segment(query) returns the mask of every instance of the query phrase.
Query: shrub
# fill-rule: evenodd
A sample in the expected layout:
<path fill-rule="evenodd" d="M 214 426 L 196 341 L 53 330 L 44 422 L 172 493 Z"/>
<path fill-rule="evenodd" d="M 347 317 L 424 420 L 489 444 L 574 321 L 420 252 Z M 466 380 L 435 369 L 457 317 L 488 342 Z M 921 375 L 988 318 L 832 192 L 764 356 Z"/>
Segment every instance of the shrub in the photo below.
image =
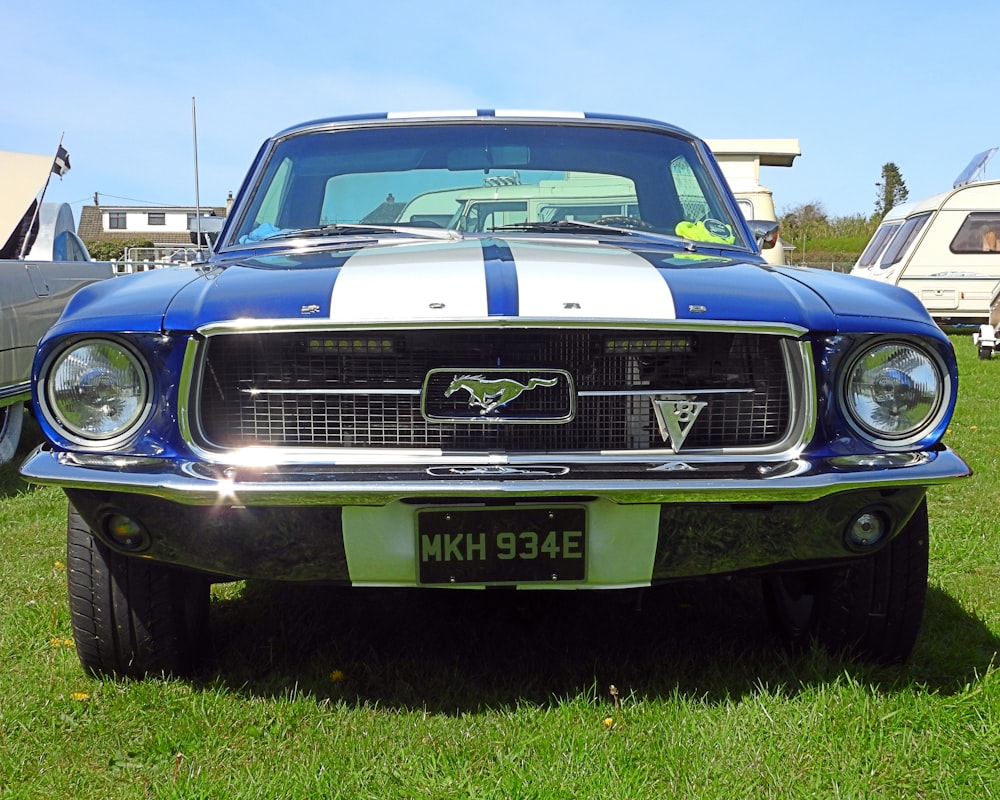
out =
<path fill-rule="evenodd" d="M 121 259 L 126 248 L 145 247 L 154 247 L 153 242 L 146 239 L 133 238 L 118 240 L 95 240 L 84 242 L 92 258 L 99 261 L 108 261 Z"/>

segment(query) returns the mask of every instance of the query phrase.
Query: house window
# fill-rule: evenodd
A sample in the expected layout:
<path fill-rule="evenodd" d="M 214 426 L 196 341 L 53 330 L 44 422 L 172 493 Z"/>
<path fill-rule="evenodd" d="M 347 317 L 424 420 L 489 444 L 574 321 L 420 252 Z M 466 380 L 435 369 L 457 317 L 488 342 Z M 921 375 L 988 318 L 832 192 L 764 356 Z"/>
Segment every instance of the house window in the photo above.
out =
<path fill-rule="evenodd" d="M 126 229 L 126 212 L 122 211 L 113 211 L 108 213 L 108 224 L 109 230 L 122 230 Z"/>
<path fill-rule="evenodd" d="M 165 225 L 165 212 L 148 212 L 147 216 L 149 225 Z"/>

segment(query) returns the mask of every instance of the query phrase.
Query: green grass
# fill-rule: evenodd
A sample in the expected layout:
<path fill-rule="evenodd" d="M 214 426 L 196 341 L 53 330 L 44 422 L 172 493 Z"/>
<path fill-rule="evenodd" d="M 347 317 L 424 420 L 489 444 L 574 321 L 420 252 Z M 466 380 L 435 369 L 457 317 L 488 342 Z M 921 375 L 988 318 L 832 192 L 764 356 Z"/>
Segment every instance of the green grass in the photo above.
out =
<path fill-rule="evenodd" d="M 777 645 L 765 625 L 759 587 L 749 579 L 672 586 L 648 594 L 640 609 L 615 594 L 536 595 L 340 590 L 250 583 L 215 587 L 209 664 L 190 680 L 98 681 L 82 673 L 73 650 L 65 594 L 64 499 L 58 491 L 26 487 L 8 467 L 0 478 L 0 798 L 257 798 L 298 797 L 751 798 L 986 798 L 1000 796 L 1000 525 L 998 494 L 1000 359 L 978 362 L 969 336 L 955 336 L 962 372 L 959 407 L 947 439 L 977 470 L 973 479 L 931 490 L 931 574 L 925 626 L 910 664 L 894 668 L 864 667 L 814 651 L 793 658 Z"/>
<path fill-rule="evenodd" d="M 789 241 L 798 248 L 793 251 L 789 260 L 793 263 L 798 264 L 802 261 L 810 265 L 822 266 L 830 262 L 844 262 L 853 264 L 858 258 L 870 239 L 871 233 L 861 233 L 853 236 L 825 237 L 818 237 L 804 241 Z"/>

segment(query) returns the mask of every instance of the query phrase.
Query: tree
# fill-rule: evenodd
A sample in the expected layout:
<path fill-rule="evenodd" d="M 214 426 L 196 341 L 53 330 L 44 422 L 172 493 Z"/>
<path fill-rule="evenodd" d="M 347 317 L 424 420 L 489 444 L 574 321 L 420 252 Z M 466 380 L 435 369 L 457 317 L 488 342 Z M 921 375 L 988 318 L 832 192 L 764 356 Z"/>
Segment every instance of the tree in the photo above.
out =
<path fill-rule="evenodd" d="M 888 162 L 883 165 L 881 174 L 882 178 L 876 185 L 878 192 L 875 205 L 875 217 L 880 220 L 890 210 L 897 205 L 906 201 L 908 197 L 908 190 L 897 165 L 892 162 Z"/>
<path fill-rule="evenodd" d="M 827 214 L 821 202 L 815 201 L 814 202 L 798 205 L 783 212 L 780 219 L 783 238 L 793 243 L 797 243 L 804 237 L 811 239 L 829 234 L 830 222 Z"/>
<path fill-rule="evenodd" d="M 842 264 L 849 265 L 856 261 L 878 224 L 878 220 L 870 219 L 864 213 L 847 216 L 829 217 L 821 202 L 814 201 L 781 210 L 779 216 L 782 240 L 795 248 L 794 252 L 787 254 L 790 263 Z"/>

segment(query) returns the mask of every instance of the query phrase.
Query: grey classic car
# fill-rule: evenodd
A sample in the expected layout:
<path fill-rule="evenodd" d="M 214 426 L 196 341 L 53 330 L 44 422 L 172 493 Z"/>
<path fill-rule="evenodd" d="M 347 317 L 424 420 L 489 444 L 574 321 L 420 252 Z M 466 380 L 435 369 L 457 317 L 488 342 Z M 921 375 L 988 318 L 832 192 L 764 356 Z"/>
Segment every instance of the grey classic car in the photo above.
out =
<path fill-rule="evenodd" d="M 38 341 L 60 314 L 71 296 L 82 286 L 114 275 L 111 263 L 91 261 L 87 250 L 74 231 L 72 210 L 66 203 L 43 203 L 43 197 L 52 172 L 62 175 L 69 168 L 68 155 L 61 148 L 57 157 L 0 151 L 0 292 L 0 463 L 9 461 L 16 451 L 22 426 L 24 403 L 30 396 L 31 363 Z"/>

